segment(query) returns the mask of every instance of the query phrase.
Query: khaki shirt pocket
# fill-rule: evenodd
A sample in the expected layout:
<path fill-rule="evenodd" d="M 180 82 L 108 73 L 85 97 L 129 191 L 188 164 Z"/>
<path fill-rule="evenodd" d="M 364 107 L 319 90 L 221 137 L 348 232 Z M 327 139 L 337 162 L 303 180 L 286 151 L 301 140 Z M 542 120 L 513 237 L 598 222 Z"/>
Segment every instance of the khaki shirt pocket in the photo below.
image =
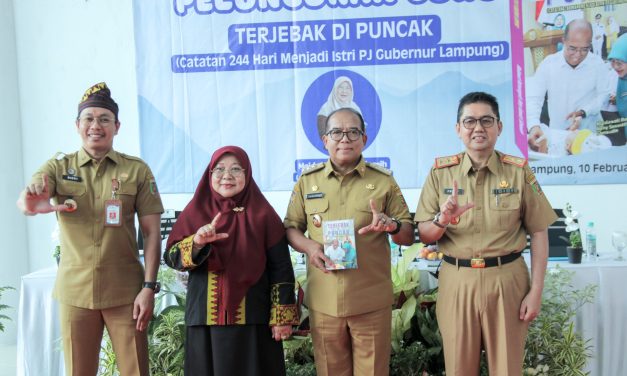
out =
<path fill-rule="evenodd" d="M 496 214 L 492 216 L 494 220 L 498 221 L 497 228 L 506 231 L 516 228 L 517 223 L 521 221 L 521 215 L 520 211 L 521 201 L 521 196 L 517 193 L 504 193 L 498 195 L 498 205 L 497 203 L 497 199 L 493 193 L 490 199 L 490 207 L 491 213 Z"/>
<path fill-rule="evenodd" d="M 307 229 L 310 238 L 319 242 L 322 242 L 322 222 L 326 220 L 330 220 L 329 215 L 329 203 L 327 198 L 317 198 L 313 199 L 305 200 L 305 212 L 307 216 Z M 317 227 L 314 223 L 319 220 L 321 222 Z"/>
<path fill-rule="evenodd" d="M 135 213 L 135 205 L 137 193 L 137 186 L 133 184 L 126 183 L 121 185 L 120 189 L 117 192 L 117 198 L 122 201 L 122 211 L 125 219 L 133 218 Z"/>
<path fill-rule="evenodd" d="M 91 207 L 91 204 L 86 194 L 86 186 L 82 183 L 61 180 L 57 184 L 56 188 L 57 196 L 56 196 L 58 204 L 63 204 L 66 200 L 71 199 L 75 201 L 77 205 L 76 210 L 72 212 L 58 212 L 59 219 L 66 220 L 72 222 L 83 221 L 86 215 L 90 215 L 87 209 Z"/>

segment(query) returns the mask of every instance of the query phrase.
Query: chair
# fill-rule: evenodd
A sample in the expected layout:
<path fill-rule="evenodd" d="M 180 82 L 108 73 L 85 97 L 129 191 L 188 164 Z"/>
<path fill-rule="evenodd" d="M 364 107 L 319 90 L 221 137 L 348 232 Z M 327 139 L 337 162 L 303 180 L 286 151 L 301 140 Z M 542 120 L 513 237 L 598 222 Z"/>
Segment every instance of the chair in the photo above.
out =
<path fill-rule="evenodd" d="M 161 239 L 163 240 L 167 237 L 172 230 L 173 226 L 177 219 L 181 211 L 167 210 L 162 214 L 161 219 L 160 229 Z M 143 235 L 141 231 L 141 227 L 138 225 L 138 232 L 137 239 L 138 249 L 143 250 Z"/>
<path fill-rule="evenodd" d="M 558 217 L 558 219 L 548 228 L 549 250 L 549 258 L 562 257 L 567 257 L 566 248 L 569 244 L 568 239 L 569 235 L 566 231 L 565 217 L 562 209 L 553 209 Z M 530 250 L 531 246 L 530 241 L 530 237 L 528 234 L 527 241 L 526 251 Z"/>

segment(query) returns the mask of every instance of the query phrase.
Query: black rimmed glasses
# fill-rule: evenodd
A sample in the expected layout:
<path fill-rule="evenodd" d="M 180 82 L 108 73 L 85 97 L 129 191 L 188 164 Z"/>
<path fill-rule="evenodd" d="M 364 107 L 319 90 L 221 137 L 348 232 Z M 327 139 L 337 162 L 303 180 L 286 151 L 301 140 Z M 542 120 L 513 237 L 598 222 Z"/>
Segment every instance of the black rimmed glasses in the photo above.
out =
<path fill-rule="evenodd" d="M 345 134 L 349 141 L 356 141 L 364 134 L 361 130 L 353 128 L 347 131 L 343 131 L 338 129 L 333 129 L 325 134 L 334 141 L 341 141 L 344 137 Z"/>
<path fill-rule="evenodd" d="M 80 117 L 78 118 L 80 125 L 85 126 L 92 126 L 96 121 L 102 128 L 110 126 L 115 123 L 115 119 L 111 117 L 107 116 L 105 116 L 95 117 L 87 115 L 89 116 Z"/>
<path fill-rule="evenodd" d="M 242 176 L 245 170 L 246 169 L 244 169 L 240 167 L 233 167 L 229 169 L 227 169 L 223 167 L 217 167 L 212 170 L 211 169 L 212 176 L 216 178 L 216 179 L 220 179 L 227 173 L 232 176 L 232 177 L 237 178 Z"/>
<path fill-rule="evenodd" d="M 469 117 L 462 120 L 462 122 L 461 122 L 466 129 L 474 129 L 478 122 L 484 128 L 489 128 L 495 125 L 495 124 L 497 120 L 495 117 L 491 116 L 484 116 L 480 118 L 475 118 Z"/>

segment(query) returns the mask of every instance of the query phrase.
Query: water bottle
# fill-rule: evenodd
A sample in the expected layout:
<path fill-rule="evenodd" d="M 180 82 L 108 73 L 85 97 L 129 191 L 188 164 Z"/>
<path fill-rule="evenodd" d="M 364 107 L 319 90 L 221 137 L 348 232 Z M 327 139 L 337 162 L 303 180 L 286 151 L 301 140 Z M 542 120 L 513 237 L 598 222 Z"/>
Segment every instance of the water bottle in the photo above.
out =
<path fill-rule="evenodd" d="M 596 239 L 596 234 L 594 228 L 594 222 L 590 221 L 587 225 L 585 233 L 586 235 L 586 251 L 587 255 L 590 260 L 596 260 L 597 256 Z"/>

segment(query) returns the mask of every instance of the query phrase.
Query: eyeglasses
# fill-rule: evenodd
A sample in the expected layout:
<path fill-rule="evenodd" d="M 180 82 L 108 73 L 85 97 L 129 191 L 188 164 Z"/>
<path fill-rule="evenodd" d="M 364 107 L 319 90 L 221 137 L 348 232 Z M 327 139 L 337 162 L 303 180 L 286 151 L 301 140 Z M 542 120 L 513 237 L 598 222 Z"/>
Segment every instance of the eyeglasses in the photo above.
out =
<path fill-rule="evenodd" d="M 96 118 L 92 116 L 86 116 L 78 119 L 81 125 L 84 126 L 90 126 L 94 124 L 94 122 L 97 122 L 102 128 L 107 127 L 115 123 L 115 119 L 107 116 L 103 116 Z"/>
<path fill-rule="evenodd" d="M 338 129 L 333 129 L 326 133 L 333 141 L 341 141 L 344 137 L 344 135 L 346 135 L 349 141 L 355 141 L 359 139 L 364 133 L 360 130 L 356 129 L 351 129 L 347 131 L 342 131 Z"/>
<path fill-rule="evenodd" d="M 477 123 L 480 123 L 483 128 L 488 128 L 493 127 L 497 119 L 495 117 L 491 116 L 484 116 L 478 119 L 470 117 L 463 119 L 462 122 L 463 126 L 467 129 L 473 129 L 476 127 Z"/>
<path fill-rule="evenodd" d="M 567 46 L 567 51 L 570 53 L 575 53 L 584 54 L 588 53 L 591 49 L 591 47 L 590 46 L 586 47 L 581 47 Z"/>
<path fill-rule="evenodd" d="M 227 173 L 232 176 L 232 177 L 237 178 L 243 175 L 245 169 L 244 169 L 240 167 L 233 167 L 229 169 L 226 169 L 222 167 L 218 167 L 211 170 L 213 178 L 220 179 L 225 175 L 223 174 Z"/>

